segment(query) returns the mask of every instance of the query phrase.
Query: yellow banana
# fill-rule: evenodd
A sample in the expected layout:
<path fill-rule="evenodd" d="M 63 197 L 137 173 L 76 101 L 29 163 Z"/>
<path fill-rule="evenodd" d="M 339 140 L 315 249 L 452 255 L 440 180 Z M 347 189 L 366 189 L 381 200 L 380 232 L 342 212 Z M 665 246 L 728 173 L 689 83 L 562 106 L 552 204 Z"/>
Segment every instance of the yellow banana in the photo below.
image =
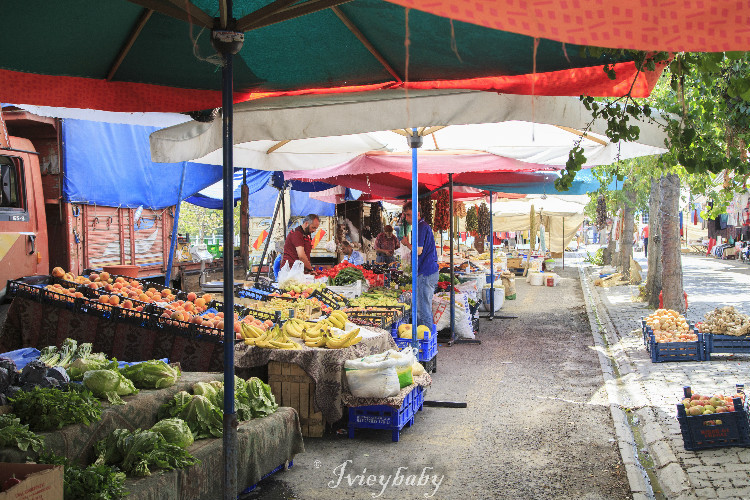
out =
<path fill-rule="evenodd" d="M 247 345 L 256 345 L 257 338 L 245 338 L 244 343 Z"/>
<path fill-rule="evenodd" d="M 341 319 L 340 320 L 345 324 L 347 322 L 348 318 L 347 314 L 344 312 L 340 310 L 334 310 L 330 315 L 330 316 L 334 316 Z"/>
<path fill-rule="evenodd" d="M 253 325 L 250 325 L 250 329 L 254 334 L 256 338 L 261 336 L 265 334 L 265 330 Z"/>
<path fill-rule="evenodd" d="M 282 349 L 295 349 L 296 343 L 292 342 L 283 342 L 273 341 L 273 340 L 269 342 L 272 346 Z"/>
<path fill-rule="evenodd" d="M 303 334 L 302 330 L 301 329 L 298 325 L 293 322 L 292 323 L 288 322 L 286 323 L 289 324 L 289 325 L 286 333 L 290 336 L 298 338 L 302 338 Z"/>
<path fill-rule="evenodd" d="M 324 347 L 326 344 L 326 339 L 325 337 L 321 337 L 316 340 L 306 340 L 305 343 L 308 347 Z"/>
<path fill-rule="evenodd" d="M 362 340 L 362 337 L 361 336 L 357 336 L 347 341 L 343 346 L 344 347 L 350 347 L 358 343 Z"/>

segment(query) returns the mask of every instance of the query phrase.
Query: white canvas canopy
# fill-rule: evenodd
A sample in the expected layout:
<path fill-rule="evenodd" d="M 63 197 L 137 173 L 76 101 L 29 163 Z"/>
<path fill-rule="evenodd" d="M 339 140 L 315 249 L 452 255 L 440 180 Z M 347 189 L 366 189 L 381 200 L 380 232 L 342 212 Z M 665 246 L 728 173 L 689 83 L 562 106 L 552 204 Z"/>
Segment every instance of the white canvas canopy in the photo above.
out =
<path fill-rule="evenodd" d="M 540 197 L 533 197 L 520 200 L 512 200 L 493 202 L 493 230 L 497 232 L 502 231 L 530 231 L 530 209 L 533 205 L 537 219 L 537 224 L 543 224 L 545 228 L 545 241 L 548 249 L 552 252 L 557 253 L 562 252 L 574 237 L 576 232 L 580 227 L 584 219 L 584 208 L 589 196 L 547 196 L 545 200 Z"/>
<path fill-rule="evenodd" d="M 543 165 L 564 165 L 569 151 L 591 119 L 591 115 L 577 98 L 563 97 L 506 95 L 480 91 L 419 91 L 384 90 L 332 96 L 322 95 L 272 98 L 238 104 L 234 112 L 235 166 L 265 170 L 306 170 L 338 165 L 341 157 L 327 156 L 340 151 L 337 136 L 350 136 L 350 142 L 345 151 L 348 155 L 376 150 L 406 151 L 406 140 L 389 130 L 423 126 L 422 135 L 435 134 L 425 140 L 424 149 L 479 151 Z M 221 164 L 221 119 L 209 123 L 189 122 L 154 132 L 151 136 L 152 160 L 160 162 L 196 161 Z M 592 133 L 581 141 L 591 165 L 610 164 L 617 158 L 628 158 L 663 153 L 665 133 L 653 123 L 638 122 L 642 135 L 638 143 L 611 144 L 602 136 L 607 124 L 599 119 L 592 127 Z M 303 143 L 299 139 L 323 138 Z M 480 124 L 464 128 L 457 125 Z"/>

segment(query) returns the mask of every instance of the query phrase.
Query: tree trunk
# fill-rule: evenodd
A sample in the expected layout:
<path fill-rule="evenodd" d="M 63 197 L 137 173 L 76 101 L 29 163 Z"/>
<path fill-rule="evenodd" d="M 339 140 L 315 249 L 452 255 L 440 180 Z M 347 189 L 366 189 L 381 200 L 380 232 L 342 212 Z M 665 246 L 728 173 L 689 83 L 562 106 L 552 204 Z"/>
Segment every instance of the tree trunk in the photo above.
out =
<path fill-rule="evenodd" d="M 622 236 L 620 244 L 620 263 L 622 270 L 622 274 L 626 279 L 630 279 L 630 263 L 632 258 L 633 252 L 634 216 L 634 209 L 636 198 L 636 194 L 630 182 L 626 182 L 624 192 L 625 200 L 623 212 L 623 227 Z"/>
<path fill-rule="evenodd" d="M 660 179 L 652 176 L 651 183 L 651 188 L 649 204 L 649 225 L 647 277 L 645 287 L 647 299 L 650 307 L 657 308 L 659 304 L 659 294 L 662 288 L 661 242 L 661 219 L 660 215 L 661 199 Z"/>
<path fill-rule="evenodd" d="M 677 174 L 670 174 L 662 178 L 661 185 L 661 210 L 662 256 L 662 282 L 663 304 L 665 309 L 672 309 L 681 313 L 685 313 L 685 304 L 683 294 L 683 282 L 681 260 L 679 225 L 679 200 L 680 182 Z"/>

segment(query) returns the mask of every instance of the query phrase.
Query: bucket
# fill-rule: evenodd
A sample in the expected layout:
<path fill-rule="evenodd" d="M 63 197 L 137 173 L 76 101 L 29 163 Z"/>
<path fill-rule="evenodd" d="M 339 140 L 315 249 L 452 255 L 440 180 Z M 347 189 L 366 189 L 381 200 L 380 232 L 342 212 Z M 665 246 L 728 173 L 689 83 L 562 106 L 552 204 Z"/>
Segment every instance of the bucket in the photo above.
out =
<path fill-rule="evenodd" d="M 134 278 L 138 278 L 138 274 L 139 266 L 135 265 L 117 265 L 113 266 L 103 266 L 103 271 L 108 273 L 113 274 Z"/>
<path fill-rule="evenodd" d="M 543 274 L 538 272 L 530 272 L 529 275 L 529 282 L 531 286 L 542 286 L 544 285 L 544 281 Z"/>

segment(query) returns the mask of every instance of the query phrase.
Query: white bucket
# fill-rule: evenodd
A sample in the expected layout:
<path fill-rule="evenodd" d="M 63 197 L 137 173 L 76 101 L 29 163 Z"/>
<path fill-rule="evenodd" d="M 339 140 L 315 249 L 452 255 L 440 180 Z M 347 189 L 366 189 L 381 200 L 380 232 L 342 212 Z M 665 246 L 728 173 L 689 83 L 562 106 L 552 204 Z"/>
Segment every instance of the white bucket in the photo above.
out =
<path fill-rule="evenodd" d="M 542 273 L 536 272 L 530 272 L 529 275 L 529 282 L 531 286 L 543 286 L 544 284 L 544 277 Z"/>

